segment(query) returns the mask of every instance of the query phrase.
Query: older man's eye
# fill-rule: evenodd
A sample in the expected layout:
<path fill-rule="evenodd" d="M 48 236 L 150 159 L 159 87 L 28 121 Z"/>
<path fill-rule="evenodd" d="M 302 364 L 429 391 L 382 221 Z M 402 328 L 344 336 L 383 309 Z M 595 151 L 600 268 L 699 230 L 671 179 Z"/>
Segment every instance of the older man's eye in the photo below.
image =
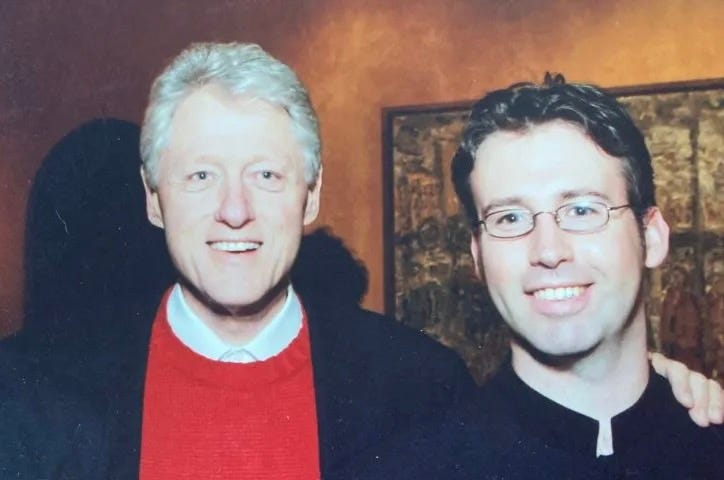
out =
<path fill-rule="evenodd" d="M 266 169 L 262 169 L 255 172 L 253 176 L 254 182 L 259 189 L 270 191 L 279 191 L 283 189 L 284 185 L 284 176 L 280 173 L 274 170 Z"/>
<path fill-rule="evenodd" d="M 205 190 L 214 184 L 214 175 L 211 171 L 205 170 L 199 170 L 184 176 L 181 184 L 184 190 L 192 192 Z"/>

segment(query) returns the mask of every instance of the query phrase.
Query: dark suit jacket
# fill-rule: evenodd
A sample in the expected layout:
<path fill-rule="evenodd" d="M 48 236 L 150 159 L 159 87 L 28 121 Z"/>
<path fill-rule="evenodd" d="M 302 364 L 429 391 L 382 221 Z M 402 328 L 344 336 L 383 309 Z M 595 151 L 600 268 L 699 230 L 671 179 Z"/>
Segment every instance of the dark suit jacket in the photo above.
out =
<path fill-rule="evenodd" d="M 39 370 L 26 359 L 10 353 L 4 349 L 0 351 L 0 479 L 53 480 L 67 479 L 80 480 L 97 480 L 104 477 L 104 433 L 101 424 L 101 412 L 94 411 L 90 402 L 78 391 L 72 388 L 73 382 Z"/>
<path fill-rule="evenodd" d="M 374 457 L 382 442 L 419 421 L 442 412 L 470 394 L 474 388 L 472 379 L 460 358 L 451 351 L 418 332 L 413 331 L 389 318 L 348 305 L 315 306 L 303 301 L 309 321 L 319 433 L 320 465 L 323 478 L 329 476 L 352 458 Z M 110 357 L 95 366 L 115 373 L 106 377 L 107 383 L 103 388 L 110 394 L 110 479 L 138 479 L 143 389 L 151 325 L 144 325 L 132 338 L 120 339 Z"/>

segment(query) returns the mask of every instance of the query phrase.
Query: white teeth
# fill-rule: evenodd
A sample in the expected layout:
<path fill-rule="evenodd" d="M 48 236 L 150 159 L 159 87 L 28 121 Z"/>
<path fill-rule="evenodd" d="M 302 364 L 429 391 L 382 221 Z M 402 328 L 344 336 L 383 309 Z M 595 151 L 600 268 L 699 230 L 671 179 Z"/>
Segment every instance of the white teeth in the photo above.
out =
<path fill-rule="evenodd" d="M 573 287 L 569 287 L 547 288 L 534 291 L 534 295 L 537 299 L 548 300 L 562 300 L 576 297 L 582 294 L 584 290 L 584 287 L 577 286 Z"/>
<path fill-rule="evenodd" d="M 253 250 L 259 248 L 261 244 L 256 242 L 212 242 L 210 245 L 213 249 L 222 251 L 233 252 L 243 252 Z"/>

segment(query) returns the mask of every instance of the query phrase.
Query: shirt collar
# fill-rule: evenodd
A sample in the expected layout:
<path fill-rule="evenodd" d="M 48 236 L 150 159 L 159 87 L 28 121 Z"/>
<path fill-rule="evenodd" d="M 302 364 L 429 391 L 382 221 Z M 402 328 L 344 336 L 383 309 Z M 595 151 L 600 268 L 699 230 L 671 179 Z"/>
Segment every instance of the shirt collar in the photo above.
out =
<path fill-rule="evenodd" d="M 296 338 L 302 326 L 302 309 L 301 302 L 291 286 L 288 287 L 286 298 L 280 311 L 250 342 L 241 347 L 230 345 L 223 341 L 191 310 L 186 301 L 181 286 L 177 283 L 173 288 L 167 304 L 167 316 L 170 327 L 179 340 L 194 352 L 207 358 L 218 361 L 242 363 L 247 363 L 266 360 L 280 353 Z"/>
<path fill-rule="evenodd" d="M 597 437 L 599 425 L 597 420 L 574 411 L 546 397 L 529 386 L 515 373 L 510 362 L 506 362 L 497 374 L 481 389 L 496 392 L 500 399 L 505 399 L 505 408 L 512 413 L 512 417 L 530 437 L 539 439 L 546 444 L 555 448 L 568 451 L 578 452 L 591 459 L 596 458 Z M 619 456 L 630 449 L 652 432 L 658 431 L 660 423 L 665 416 L 661 412 L 661 405 L 665 404 L 669 397 L 673 397 L 665 380 L 654 372 L 649 365 L 649 378 L 646 388 L 634 405 L 612 417 L 611 421 L 614 450 L 613 454 Z M 597 460 L 605 462 L 606 456 L 600 456 Z"/>

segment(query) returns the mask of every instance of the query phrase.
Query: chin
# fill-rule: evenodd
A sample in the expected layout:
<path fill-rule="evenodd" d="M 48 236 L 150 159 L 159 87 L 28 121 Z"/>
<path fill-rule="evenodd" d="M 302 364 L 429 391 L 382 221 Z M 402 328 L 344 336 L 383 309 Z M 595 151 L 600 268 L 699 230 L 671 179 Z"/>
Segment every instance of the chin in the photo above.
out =
<path fill-rule="evenodd" d="M 535 352 L 531 352 L 532 356 L 539 362 L 543 364 L 555 367 L 564 368 L 571 366 L 577 362 L 589 356 L 595 347 L 587 349 L 560 349 L 547 352 L 539 351 Z"/>
<path fill-rule="evenodd" d="M 564 365 L 587 356 L 596 349 L 599 343 L 594 341 L 583 342 L 579 339 L 574 342 L 552 342 L 551 339 L 555 337 L 555 333 L 549 335 L 545 338 L 528 338 L 514 332 L 515 342 L 539 362 L 548 365 Z"/>
<path fill-rule="evenodd" d="M 212 311 L 218 314 L 233 316 L 245 316 L 254 315 L 262 312 L 271 306 L 272 302 L 265 297 L 246 297 L 242 298 L 230 296 L 220 296 L 215 298 L 207 297 L 206 306 Z"/>
<path fill-rule="evenodd" d="M 232 292 L 225 292 L 226 294 L 215 297 L 215 303 L 224 307 L 224 309 L 233 314 L 246 314 L 259 312 L 271 307 L 278 302 L 282 302 L 285 297 L 286 287 L 286 283 L 280 283 L 273 288 L 265 290 L 261 288 L 257 288 L 240 286 Z M 246 295 L 238 295 L 243 291 Z"/>
<path fill-rule="evenodd" d="M 218 279 L 214 282 L 200 282 L 198 286 L 188 279 L 183 277 L 181 281 L 187 290 L 211 311 L 220 314 L 244 314 L 262 311 L 277 302 L 279 298 L 283 298 L 288 282 L 284 281 L 279 282 L 271 288 L 257 282 L 245 282 L 237 277 L 225 281 Z"/>

